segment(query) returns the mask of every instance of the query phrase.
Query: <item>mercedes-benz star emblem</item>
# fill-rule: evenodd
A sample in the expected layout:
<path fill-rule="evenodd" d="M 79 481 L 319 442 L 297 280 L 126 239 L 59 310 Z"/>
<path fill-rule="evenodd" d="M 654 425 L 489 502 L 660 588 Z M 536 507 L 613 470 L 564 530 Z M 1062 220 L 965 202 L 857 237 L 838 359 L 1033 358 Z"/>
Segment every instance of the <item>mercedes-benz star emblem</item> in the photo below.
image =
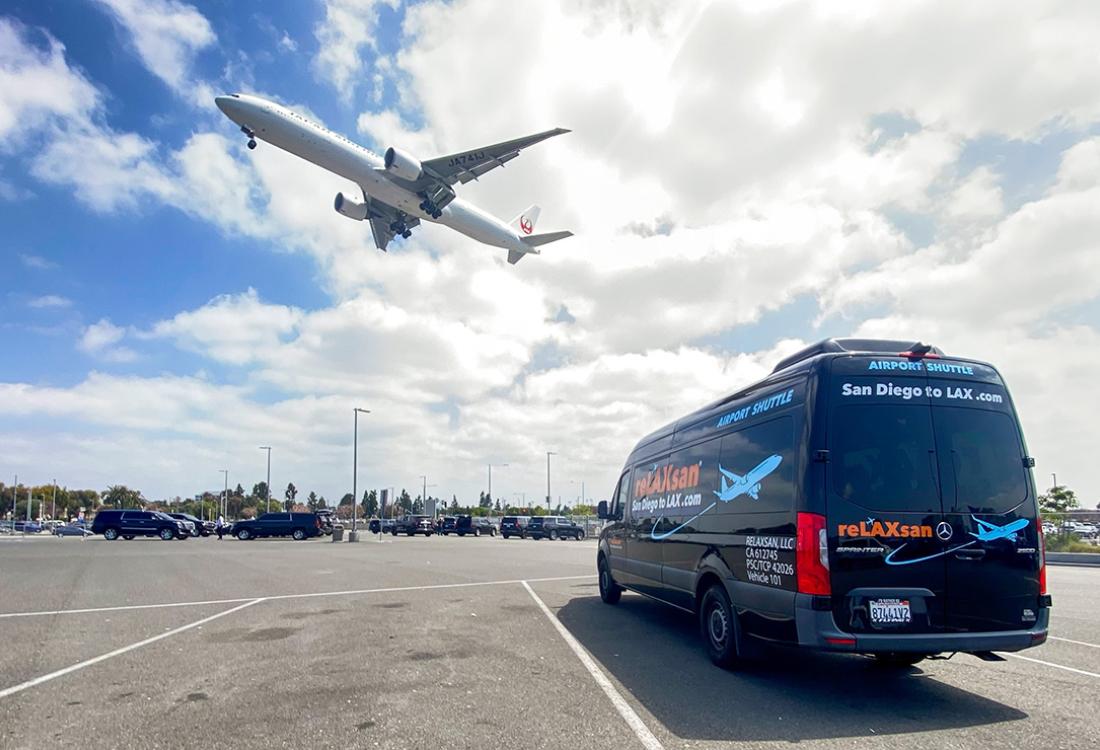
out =
<path fill-rule="evenodd" d="M 953 535 L 953 527 L 947 521 L 941 521 L 936 528 L 936 535 L 940 540 L 945 542 L 951 539 Z"/>

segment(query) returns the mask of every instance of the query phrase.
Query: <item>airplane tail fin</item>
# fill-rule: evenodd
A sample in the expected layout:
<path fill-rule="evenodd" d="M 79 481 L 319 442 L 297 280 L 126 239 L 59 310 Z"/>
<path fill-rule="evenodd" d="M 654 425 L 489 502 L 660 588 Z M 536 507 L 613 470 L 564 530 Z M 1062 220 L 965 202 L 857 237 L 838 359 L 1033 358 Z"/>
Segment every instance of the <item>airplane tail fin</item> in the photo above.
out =
<path fill-rule="evenodd" d="M 525 237 L 530 236 L 533 232 L 541 210 L 538 205 L 532 205 L 513 219 L 510 225 L 521 237 Z"/>

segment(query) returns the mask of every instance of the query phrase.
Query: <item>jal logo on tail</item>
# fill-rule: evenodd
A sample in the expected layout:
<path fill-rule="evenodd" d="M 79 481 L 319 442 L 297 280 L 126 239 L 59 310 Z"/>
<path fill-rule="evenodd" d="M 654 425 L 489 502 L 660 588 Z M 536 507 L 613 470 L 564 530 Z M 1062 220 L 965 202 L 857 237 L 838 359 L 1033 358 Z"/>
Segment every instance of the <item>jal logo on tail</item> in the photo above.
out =
<path fill-rule="evenodd" d="M 522 232 L 527 235 L 531 234 L 533 230 L 533 225 L 532 221 L 525 216 L 521 216 L 519 220 L 519 225 Z"/>

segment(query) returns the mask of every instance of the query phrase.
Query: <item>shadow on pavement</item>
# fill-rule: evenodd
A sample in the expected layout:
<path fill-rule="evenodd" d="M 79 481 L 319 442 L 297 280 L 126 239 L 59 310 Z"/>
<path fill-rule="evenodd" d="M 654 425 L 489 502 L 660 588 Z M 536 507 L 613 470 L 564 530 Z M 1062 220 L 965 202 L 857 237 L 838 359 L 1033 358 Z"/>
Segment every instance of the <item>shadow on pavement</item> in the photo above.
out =
<path fill-rule="evenodd" d="M 1027 718 L 1027 713 L 938 681 L 917 667 L 891 672 L 863 657 L 781 649 L 766 650 L 763 660 L 735 673 L 715 667 L 705 655 L 693 616 L 628 593 L 616 607 L 607 606 L 597 597 L 575 597 L 557 611 L 560 621 L 629 692 L 674 735 L 686 739 L 715 740 L 799 740 L 876 736 L 996 724 Z"/>

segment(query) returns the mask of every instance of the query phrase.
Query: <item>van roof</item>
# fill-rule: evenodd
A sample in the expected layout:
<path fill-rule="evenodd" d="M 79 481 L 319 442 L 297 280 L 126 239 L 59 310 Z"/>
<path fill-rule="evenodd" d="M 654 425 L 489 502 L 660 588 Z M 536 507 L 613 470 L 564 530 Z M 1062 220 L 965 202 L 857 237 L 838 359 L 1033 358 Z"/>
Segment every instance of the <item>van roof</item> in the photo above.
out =
<path fill-rule="evenodd" d="M 678 429 L 694 423 L 714 412 L 719 411 L 729 403 L 769 387 L 801 377 L 817 362 L 825 357 L 849 354 L 864 354 L 895 355 L 916 351 L 943 356 L 944 352 L 937 347 L 923 344 L 919 341 L 854 338 L 829 338 L 808 346 L 780 360 L 768 376 L 718 400 L 704 406 L 658 429 L 641 439 L 632 450 L 630 462 L 640 449 L 663 438 L 669 437 Z"/>

